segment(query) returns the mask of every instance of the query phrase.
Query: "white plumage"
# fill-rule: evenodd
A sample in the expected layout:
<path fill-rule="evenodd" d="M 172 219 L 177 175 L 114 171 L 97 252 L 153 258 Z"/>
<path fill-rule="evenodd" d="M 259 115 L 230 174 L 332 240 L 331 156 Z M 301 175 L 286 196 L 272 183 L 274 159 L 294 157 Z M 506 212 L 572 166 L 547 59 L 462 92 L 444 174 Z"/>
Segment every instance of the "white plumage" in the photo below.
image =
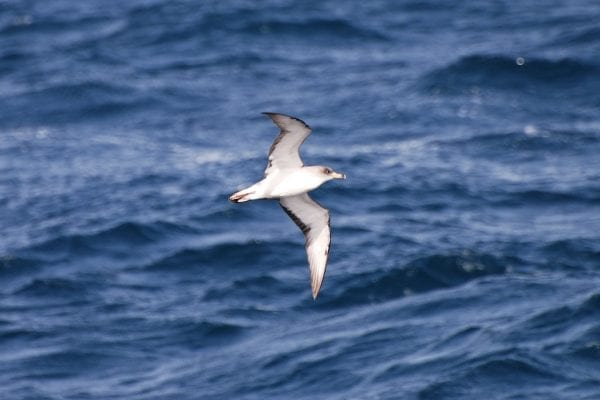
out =
<path fill-rule="evenodd" d="M 235 203 L 258 199 L 278 199 L 282 208 L 302 231 L 305 236 L 306 241 L 305 245 L 309 263 L 313 298 L 316 299 L 323 281 L 328 258 L 330 242 L 330 228 L 329 211 L 310 198 L 307 193 L 327 181 L 334 179 L 344 179 L 345 175 L 338 173 L 327 167 L 321 166 L 304 166 L 299 153 L 299 148 L 310 134 L 312 129 L 300 119 L 288 115 L 273 113 L 263 113 L 271 118 L 280 129 L 280 133 L 271 146 L 268 157 L 268 162 L 264 178 L 255 184 L 237 192 L 230 196 L 229 200 Z"/>

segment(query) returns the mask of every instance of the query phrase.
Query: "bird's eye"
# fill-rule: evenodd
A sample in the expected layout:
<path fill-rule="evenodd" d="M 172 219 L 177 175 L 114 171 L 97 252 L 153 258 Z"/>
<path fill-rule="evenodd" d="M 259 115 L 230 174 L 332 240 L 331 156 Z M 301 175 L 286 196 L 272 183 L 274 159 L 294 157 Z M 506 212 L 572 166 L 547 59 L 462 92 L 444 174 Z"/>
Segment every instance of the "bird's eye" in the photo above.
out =
<path fill-rule="evenodd" d="M 326 174 L 331 174 L 333 171 L 329 168 L 324 168 L 323 172 Z"/>

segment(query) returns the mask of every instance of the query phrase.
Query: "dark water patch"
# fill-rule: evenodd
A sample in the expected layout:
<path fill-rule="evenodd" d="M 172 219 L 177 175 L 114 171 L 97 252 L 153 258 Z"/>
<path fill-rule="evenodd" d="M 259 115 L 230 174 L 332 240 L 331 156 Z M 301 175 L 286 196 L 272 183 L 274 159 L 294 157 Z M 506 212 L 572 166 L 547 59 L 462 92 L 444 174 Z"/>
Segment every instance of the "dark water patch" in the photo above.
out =
<path fill-rule="evenodd" d="M 375 329 L 367 332 L 349 341 L 342 351 L 344 353 L 351 355 L 356 355 L 356 359 L 361 363 L 363 356 L 367 359 L 366 355 L 373 351 L 373 349 L 380 349 L 391 343 L 401 343 L 411 339 L 414 334 L 414 332 L 402 324 L 398 327 L 387 327 Z M 406 354 L 405 349 L 396 349 L 393 351 L 394 357 L 398 357 L 402 354 Z"/>
<path fill-rule="evenodd" d="M 88 104 L 114 98 L 125 98 L 132 95 L 132 88 L 127 86 L 126 81 L 119 84 L 115 81 L 109 82 L 98 80 L 85 80 L 83 81 L 66 81 L 50 85 L 35 91 L 29 92 L 30 100 L 36 100 L 30 97 L 37 97 L 41 104 L 43 100 L 62 100 L 62 102 L 84 103 Z"/>
<path fill-rule="evenodd" d="M 474 157 L 489 158 L 491 155 L 514 158 L 516 150 L 520 154 L 529 154 L 531 159 L 537 159 L 551 151 L 555 153 L 563 153 L 570 150 L 585 151 L 600 145 L 600 135 L 593 133 L 589 133 L 574 131 L 561 131 L 527 126 L 521 131 L 497 132 L 484 135 L 473 136 L 465 139 L 460 139 L 449 142 L 433 142 L 436 144 L 466 151 Z"/>
<path fill-rule="evenodd" d="M 130 245 L 145 245 L 154 243 L 177 236 L 193 234 L 197 231 L 185 225 L 162 221 L 156 221 L 151 223 L 126 222 L 113 227 L 90 236 L 88 240 L 95 241 L 100 241 L 109 245 L 117 246 L 124 242 Z"/>
<path fill-rule="evenodd" d="M 496 393 L 501 394 L 499 398 L 509 399 L 524 396 L 529 398 L 528 394 L 532 387 L 546 386 L 546 393 L 553 392 L 550 388 L 554 386 L 559 387 L 564 381 L 558 376 L 551 372 L 550 367 L 526 358 L 507 357 L 505 358 L 492 358 L 479 363 L 475 366 L 459 370 L 454 378 L 442 382 L 434 383 L 419 393 L 419 398 L 428 399 L 453 398 L 461 398 L 484 395 L 488 390 L 492 390 Z"/>
<path fill-rule="evenodd" d="M 201 320 L 196 317 L 184 318 L 170 318 L 166 316 L 162 318 L 149 320 L 144 318 L 117 318 L 112 322 L 122 324 L 121 328 L 110 328 L 117 334 L 106 346 L 113 348 L 127 347 L 128 341 L 133 340 L 145 351 L 159 351 L 157 349 L 173 354 L 174 351 L 187 351 L 214 346 L 228 346 L 248 333 L 251 327 L 229 322 Z"/>
<path fill-rule="evenodd" d="M 558 377 L 545 366 L 538 362 L 531 360 L 508 357 L 503 359 L 494 359 L 482 362 L 470 371 L 468 375 L 476 378 L 487 379 L 496 379 L 496 377 L 507 382 L 516 383 L 529 383 L 536 380 L 544 380 L 555 381 Z"/>
<path fill-rule="evenodd" d="M 506 266 L 504 261 L 487 254 L 473 254 L 463 255 L 434 255 L 417 259 L 402 267 L 384 271 L 377 271 L 350 277 L 346 282 L 341 282 L 342 291 L 337 293 L 327 304 L 332 306 L 351 305 L 366 303 L 376 303 L 416 293 L 420 293 L 443 288 L 458 286 L 479 277 L 505 273 Z M 352 282 L 363 282 L 358 285 L 351 285 Z"/>
<path fill-rule="evenodd" d="M 249 328 L 235 324 L 223 322 L 200 321 L 190 320 L 179 320 L 175 321 L 170 321 L 165 328 L 165 333 L 171 337 L 171 345 L 185 348 L 193 350 L 200 347 L 217 346 L 228 346 L 234 341 L 242 338 L 243 334 L 248 333 Z M 156 338 L 158 346 L 165 341 L 161 338 Z"/>
<path fill-rule="evenodd" d="M 125 242 L 129 245 L 142 245 L 155 242 L 172 233 L 179 233 L 183 230 L 177 225 L 166 222 L 158 222 L 150 224 L 146 224 L 131 222 L 126 222 L 95 234 L 87 236 L 86 239 L 92 242 L 96 241 L 101 242 L 109 247 L 118 245 Z"/>
<path fill-rule="evenodd" d="M 13 118 L 24 118 L 44 124 L 77 121 L 84 119 L 99 119 L 111 116 L 121 115 L 127 112 L 139 111 L 143 108 L 150 108 L 158 104 L 155 94 L 151 93 L 141 93 L 139 89 L 132 87 L 122 80 L 116 80 L 112 82 L 98 81 L 65 82 L 51 85 L 41 89 L 21 93 L 8 99 L 0 99 L 3 114 L 9 115 Z M 36 104 L 35 110 L 31 108 L 29 104 Z"/>
<path fill-rule="evenodd" d="M 600 242 L 589 239 L 564 239 L 555 241 L 541 247 L 540 252 L 558 267 L 575 272 L 585 269 L 590 271 L 594 271 L 600 263 Z"/>
<path fill-rule="evenodd" d="M 261 370 L 265 372 L 269 379 L 263 379 L 255 389 L 265 389 L 274 390 L 285 388 L 286 392 L 299 390 L 304 391 L 307 386 L 313 387 L 307 393 L 315 395 L 339 393 L 339 387 L 350 388 L 358 384 L 360 380 L 359 376 L 355 375 L 350 367 L 338 368 L 347 356 L 343 353 L 341 345 L 343 341 L 336 339 L 327 339 L 315 344 L 301 345 L 292 350 L 288 350 L 282 353 L 272 355 L 260 364 Z M 273 370 L 280 371 L 276 376 L 268 373 Z M 324 375 L 328 376 L 327 381 L 323 381 L 320 377 Z"/>
<path fill-rule="evenodd" d="M 569 371 L 572 376 L 578 376 L 588 380 L 584 383 L 595 382 L 596 387 L 600 387 L 600 373 L 598 373 L 598 365 L 600 358 L 600 322 L 595 321 L 588 324 L 588 328 L 582 330 L 580 325 L 573 325 L 572 330 L 578 334 L 574 335 L 569 335 L 567 340 L 559 341 L 547 351 L 553 352 L 560 363 L 569 362 Z"/>
<path fill-rule="evenodd" d="M 234 307 L 221 311 L 221 315 L 228 318 L 246 318 L 256 321 L 265 318 L 269 318 L 277 315 L 278 313 L 276 310 L 259 308 L 255 306 L 251 306 L 247 307 Z"/>
<path fill-rule="evenodd" d="M 577 307 L 576 311 L 577 315 L 581 316 L 600 317 L 600 292 L 594 293 L 588 296 L 582 304 Z"/>
<path fill-rule="evenodd" d="M 575 29 L 570 29 L 566 31 L 561 31 L 559 36 L 549 41 L 548 45 L 573 45 L 575 46 L 588 44 L 598 44 L 598 39 L 600 36 L 600 27 L 596 26 L 589 26 L 587 27 L 579 27 Z"/>
<path fill-rule="evenodd" d="M 2 327 L 0 330 L 0 342 L 2 342 L 2 346 L 9 346 L 22 345 L 23 342 L 34 342 L 38 340 L 53 336 L 55 334 L 45 331 L 21 328 Z"/>
<path fill-rule="evenodd" d="M 413 0 L 409 0 L 401 3 L 392 3 L 392 7 L 398 7 L 399 11 L 412 12 L 417 15 L 425 12 L 425 15 L 429 15 L 429 13 L 444 12 L 452 10 L 460 6 L 453 4 L 448 4 L 447 7 L 441 7 L 438 1 L 433 0 L 417 1 Z"/>
<path fill-rule="evenodd" d="M 178 24 L 174 26 L 165 26 L 165 29 L 159 30 L 153 34 L 146 36 L 144 42 L 140 44 L 147 46 L 154 46 L 158 48 L 164 48 L 168 46 L 182 46 L 182 43 L 191 42 L 195 44 L 202 33 L 202 31 L 198 30 L 196 26 L 187 25 Z M 193 45 L 189 46 L 193 48 Z"/>
<path fill-rule="evenodd" d="M 322 41 L 335 40 L 339 41 L 358 40 L 388 40 L 385 35 L 375 30 L 359 26 L 352 22 L 341 19 L 327 19 L 325 18 L 319 19 L 314 18 L 301 21 L 266 20 L 247 24 L 242 27 L 242 31 L 246 33 L 276 35 L 279 37 L 292 37 L 296 39 L 303 38 L 304 40 L 311 39 Z"/>
<path fill-rule="evenodd" d="M 231 67 L 247 68 L 252 67 L 266 67 L 266 64 L 284 62 L 286 61 L 271 54 L 264 54 L 254 51 L 249 50 L 232 54 L 217 54 L 210 57 L 188 58 L 176 60 L 162 60 L 162 62 L 155 62 L 145 68 L 148 73 L 157 73 L 161 74 L 168 70 L 171 73 L 202 71 L 209 70 L 213 68 L 220 68 L 224 65 Z"/>
<path fill-rule="evenodd" d="M 164 240 L 195 232 L 187 226 L 161 221 L 150 223 L 125 222 L 92 234 L 83 234 L 65 235 L 19 251 L 25 254 L 31 254 L 48 262 L 62 261 L 70 257 L 83 258 L 100 254 L 111 254 L 115 257 L 127 256 L 140 251 L 140 247 L 149 246 Z"/>
<path fill-rule="evenodd" d="M 47 260 L 31 257 L 6 254 L 8 255 L 0 256 L 0 279 L 32 272 L 37 268 L 47 262 Z"/>
<path fill-rule="evenodd" d="M 54 39 L 61 33 L 69 33 L 69 31 L 76 31 L 84 28 L 94 30 L 98 29 L 104 24 L 112 22 L 112 19 L 104 16 L 77 16 L 62 14 L 58 14 L 53 16 L 45 16 L 42 18 L 28 16 L 25 21 L 28 23 L 14 24 L 8 25 L 0 29 L 0 34 L 4 34 L 8 35 L 15 34 L 20 34 L 29 37 L 39 34 L 43 34 L 54 35 Z"/>
<path fill-rule="evenodd" d="M 191 4 L 182 2 L 183 3 L 162 2 L 152 2 L 142 3 L 142 5 L 134 4 L 130 9 L 126 10 L 127 19 L 136 22 L 150 24 L 150 23 L 159 24 L 162 22 L 185 20 L 185 16 L 191 16 L 200 15 L 201 8 L 195 7 Z"/>
<path fill-rule="evenodd" d="M 117 43 L 129 45 L 133 43 L 140 47 L 164 48 L 170 53 L 183 53 L 187 51 L 196 51 L 200 48 L 209 48 L 208 54 L 216 53 L 213 41 L 207 40 L 213 37 L 221 43 L 228 38 L 225 34 L 229 33 L 245 21 L 253 19 L 256 14 L 255 8 L 240 8 L 239 5 L 231 7 L 227 12 L 211 12 L 187 3 L 167 4 L 156 3 L 148 5 L 135 6 L 128 10 L 126 17 L 127 24 L 125 29 L 113 38 Z"/>
<path fill-rule="evenodd" d="M 0 51 L 0 73 L 8 73 L 16 71 L 21 67 L 23 63 L 30 59 L 33 56 L 24 49 L 13 49 L 5 51 Z"/>
<path fill-rule="evenodd" d="M 568 322 L 567 322 L 573 315 L 573 310 L 565 305 L 554 309 L 545 311 L 534 316 L 527 321 L 526 326 L 523 330 L 529 334 L 533 334 L 542 330 L 547 330 L 557 332 L 557 324 L 560 328 L 564 328 Z"/>
<path fill-rule="evenodd" d="M 35 279 L 29 283 L 15 291 L 14 295 L 24 296 L 29 298 L 46 299 L 51 299 L 69 302 L 84 302 L 90 297 L 92 293 L 89 286 L 86 282 L 82 282 L 74 280 L 59 278 L 48 278 L 44 279 Z"/>
<path fill-rule="evenodd" d="M 226 299 L 234 293 L 237 298 L 254 299 L 256 300 L 281 296 L 288 294 L 292 291 L 293 286 L 271 276 L 263 275 L 234 280 L 231 284 L 224 287 L 215 287 L 208 289 L 204 297 L 205 301 L 213 301 L 221 299 Z"/>
<path fill-rule="evenodd" d="M 58 262 L 63 261 L 70 256 L 78 256 L 92 253 L 92 248 L 88 242 L 80 235 L 68 235 L 49 240 L 40 244 L 35 245 L 29 248 L 20 250 L 24 253 L 32 254 L 38 257 L 43 257 L 47 263 Z"/>
<path fill-rule="evenodd" d="M 572 59 L 551 60 L 543 59 L 529 59 L 522 61 L 499 55 L 471 55 L 463 57 L 447 66 L 426 74 L 421 80 L 422 85 L 427 88 L 451 92 L 469 90 L 473 87 L 485 87 L 503 90 L 522 90 L 526 88 L 567 88 L 571 85 L 583 84 L 596 78 L 600 72 L 600 66 Z"/>
<path fill-rule="evenodd" d="M 99 368 L 111 368 L 112 363 L 115 359 L 115 356 L 99 350 L 71 349 L 59 350 L 61 349 L 30 356 L 19 361 L 18 366 L 25 376 L 21 376 L 22 379 L 30 379 L 49 380 L 69 378 L 91 374 L 95 374 Z"/>
<path fill-rule="evenodd" d="M 353 205 L 360 203 L 372 213 L 394 213 L 409 216 L 412 211 L 440 211 L 448 208 L 481 203 L 485 198 L 481 192 L 475 190 L 465 181 L 453 182 L 447 171 L 432 170 L 417 176 L 413 176 L 410 181 L 392 182 L 376 185 L 362 185 L 349 191 L 342 201 L 344 207 L 347 203 L 349 208 Z"/>
<path fill-rule="evenodd" d="M 473 342 L 482 332 L 482 327 L 476 326 L 468 326 L 463 328 L 456 332 L 451 333 L 451 334 L 438 343 L 436 343 L 435 347 L 441 350 L 444 349 L 445 350 L 449 348 L 461 347 L 465 346 L 465 343 L 473 344 Z"/>
<path fill-rule="evenodd" d="M 560 191 L 554 191 L 550 189 L 543 190 L 541 189 L 526 190 L 518 191 L 509 190 L 503 193 L 490 193 L 487 198 L 491 203 L 498 206 L 507 207 L 513 206 L 517 207 L 522 206 L 530 206 L 533 204 L 540 206 L 564 206 L 570 204 L 582 204 L 595 205 L 600 204 L 600 190 L 597 194 L 593 191 L 580 190 Z"/>
<path fill-rule="evenodd" d="M 334 339 L 327 339 L 314 344 L 306 345 L 302 345 L 295 349 L 290 351 L 282 352 L 268 356 L 261 366 L 263 369 L 268 370 L 272 368 L 291 367 L 295 367 L 300 360 L 312 358 L 315 354 L 319 354 L 324 350 L 328 348 L 333 344 L 338 342 Z"/>
<path fill-rule="evenodd" d="M 242 243 L 224 243 L 211 246 L 204 248 L 189 248 L 181 250 L 174 254 L 163 258 L 143 268 L 150 270 L 179 270 L 190 269 L 190 272 L 198 273 L 198 267 L 205 271 L 208 269 L 216 273 L 218 268 L 226 267 L 231 268 L 239 272 L 240 267 L 244 266 L 245 268 L 249 265 L 257 265 L 264 266 L 271 265 L 271 261 L 285 257 L 286 251 L 297 247 L 296 243 L 284 242 L 273 243 L 273 242 L 251 241 Z M 221 273 L 226 273 L 227 269 L 220 269 Z"/>
<path fill-rule="evenodd" d="M 559 338 L 571 331 L 573 327 L 583 326 L 588 323 L 600 320 L 600 293 L 593 293 L 577 304 L 571 304 L 559 305 L 535 314 L 528 318 L 522 323 L 518 325 L 518 329 L 512 329 L 506 340 L 510 342 L 517 341 L 521 342 L 530 341 L 537 341 L 541 336 L 547 340 L 559 340 Z"/>
<path fill-rule="evenodd" d="M 124 188 L 130 188 L 134 186 L 155 186 L 166 185 L 170 183 L 177 182 L 182 178 L 174 173 L 150 173 L 146 173 L 134 176 L 124 184 Z M 187 227 L 183 226 L 181 227 L 185 229 Z"/>
<path fill-rule="evenodd" d="M 595 338 L 581 344 L 571 346 L 574 347 L 568 354 L 570 356 L 578 359 L 582 359 L 593 363 L 589 366 L 596 369 L 597 363 L 600 358 L 600 339 L 598 339 L 600 336 L 600 328 L 597 328 L 595 334 Z M 600 381 L 600 377 L 598 380 Z"/>
<path fill-rule="evenodd" d="M 246 329 L 241 326 L 233 324 L 220 322 L 221 323 L 211 322 L 203 322 L 198 325 L 194 325 L 184 324 L 183 327 L 191 333 L 198 333 L 205 336 L 207 338 L 218 340 L 226 340 L 240 333 Z"/>

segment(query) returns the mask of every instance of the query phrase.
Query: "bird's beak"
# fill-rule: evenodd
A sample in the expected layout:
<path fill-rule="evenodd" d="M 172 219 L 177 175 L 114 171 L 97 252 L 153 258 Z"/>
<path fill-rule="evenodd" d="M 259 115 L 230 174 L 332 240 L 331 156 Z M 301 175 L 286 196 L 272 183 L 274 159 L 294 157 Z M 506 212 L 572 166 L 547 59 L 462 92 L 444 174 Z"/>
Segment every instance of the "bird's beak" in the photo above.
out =
<path fill-rule="evenodd" d="M 332 175 L 333 178 L 336 179 L 346 179 L 346 175 L 344 174 L 339 173 L 335 172 Z"/>

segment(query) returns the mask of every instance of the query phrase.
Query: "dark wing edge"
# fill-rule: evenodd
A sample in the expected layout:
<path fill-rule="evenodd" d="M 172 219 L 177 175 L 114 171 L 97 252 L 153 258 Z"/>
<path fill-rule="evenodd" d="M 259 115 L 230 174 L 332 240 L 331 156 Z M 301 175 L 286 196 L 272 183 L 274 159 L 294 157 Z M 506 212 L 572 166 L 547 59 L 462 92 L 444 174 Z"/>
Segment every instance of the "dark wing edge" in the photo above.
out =
<path fill-rule="evenodd" d="M 267 112 L 263 112 L 261 113 L 268 116 L 272 119 L 277 116 L 281 116 L 286 117 L 299 122 L 300 123 L 308 130 L 312 130 L 312 129 L 309 125 L 299 118 L 285 114 L 281 113 Z M 277 125 L 276 121 L 275 124 Z"/>

